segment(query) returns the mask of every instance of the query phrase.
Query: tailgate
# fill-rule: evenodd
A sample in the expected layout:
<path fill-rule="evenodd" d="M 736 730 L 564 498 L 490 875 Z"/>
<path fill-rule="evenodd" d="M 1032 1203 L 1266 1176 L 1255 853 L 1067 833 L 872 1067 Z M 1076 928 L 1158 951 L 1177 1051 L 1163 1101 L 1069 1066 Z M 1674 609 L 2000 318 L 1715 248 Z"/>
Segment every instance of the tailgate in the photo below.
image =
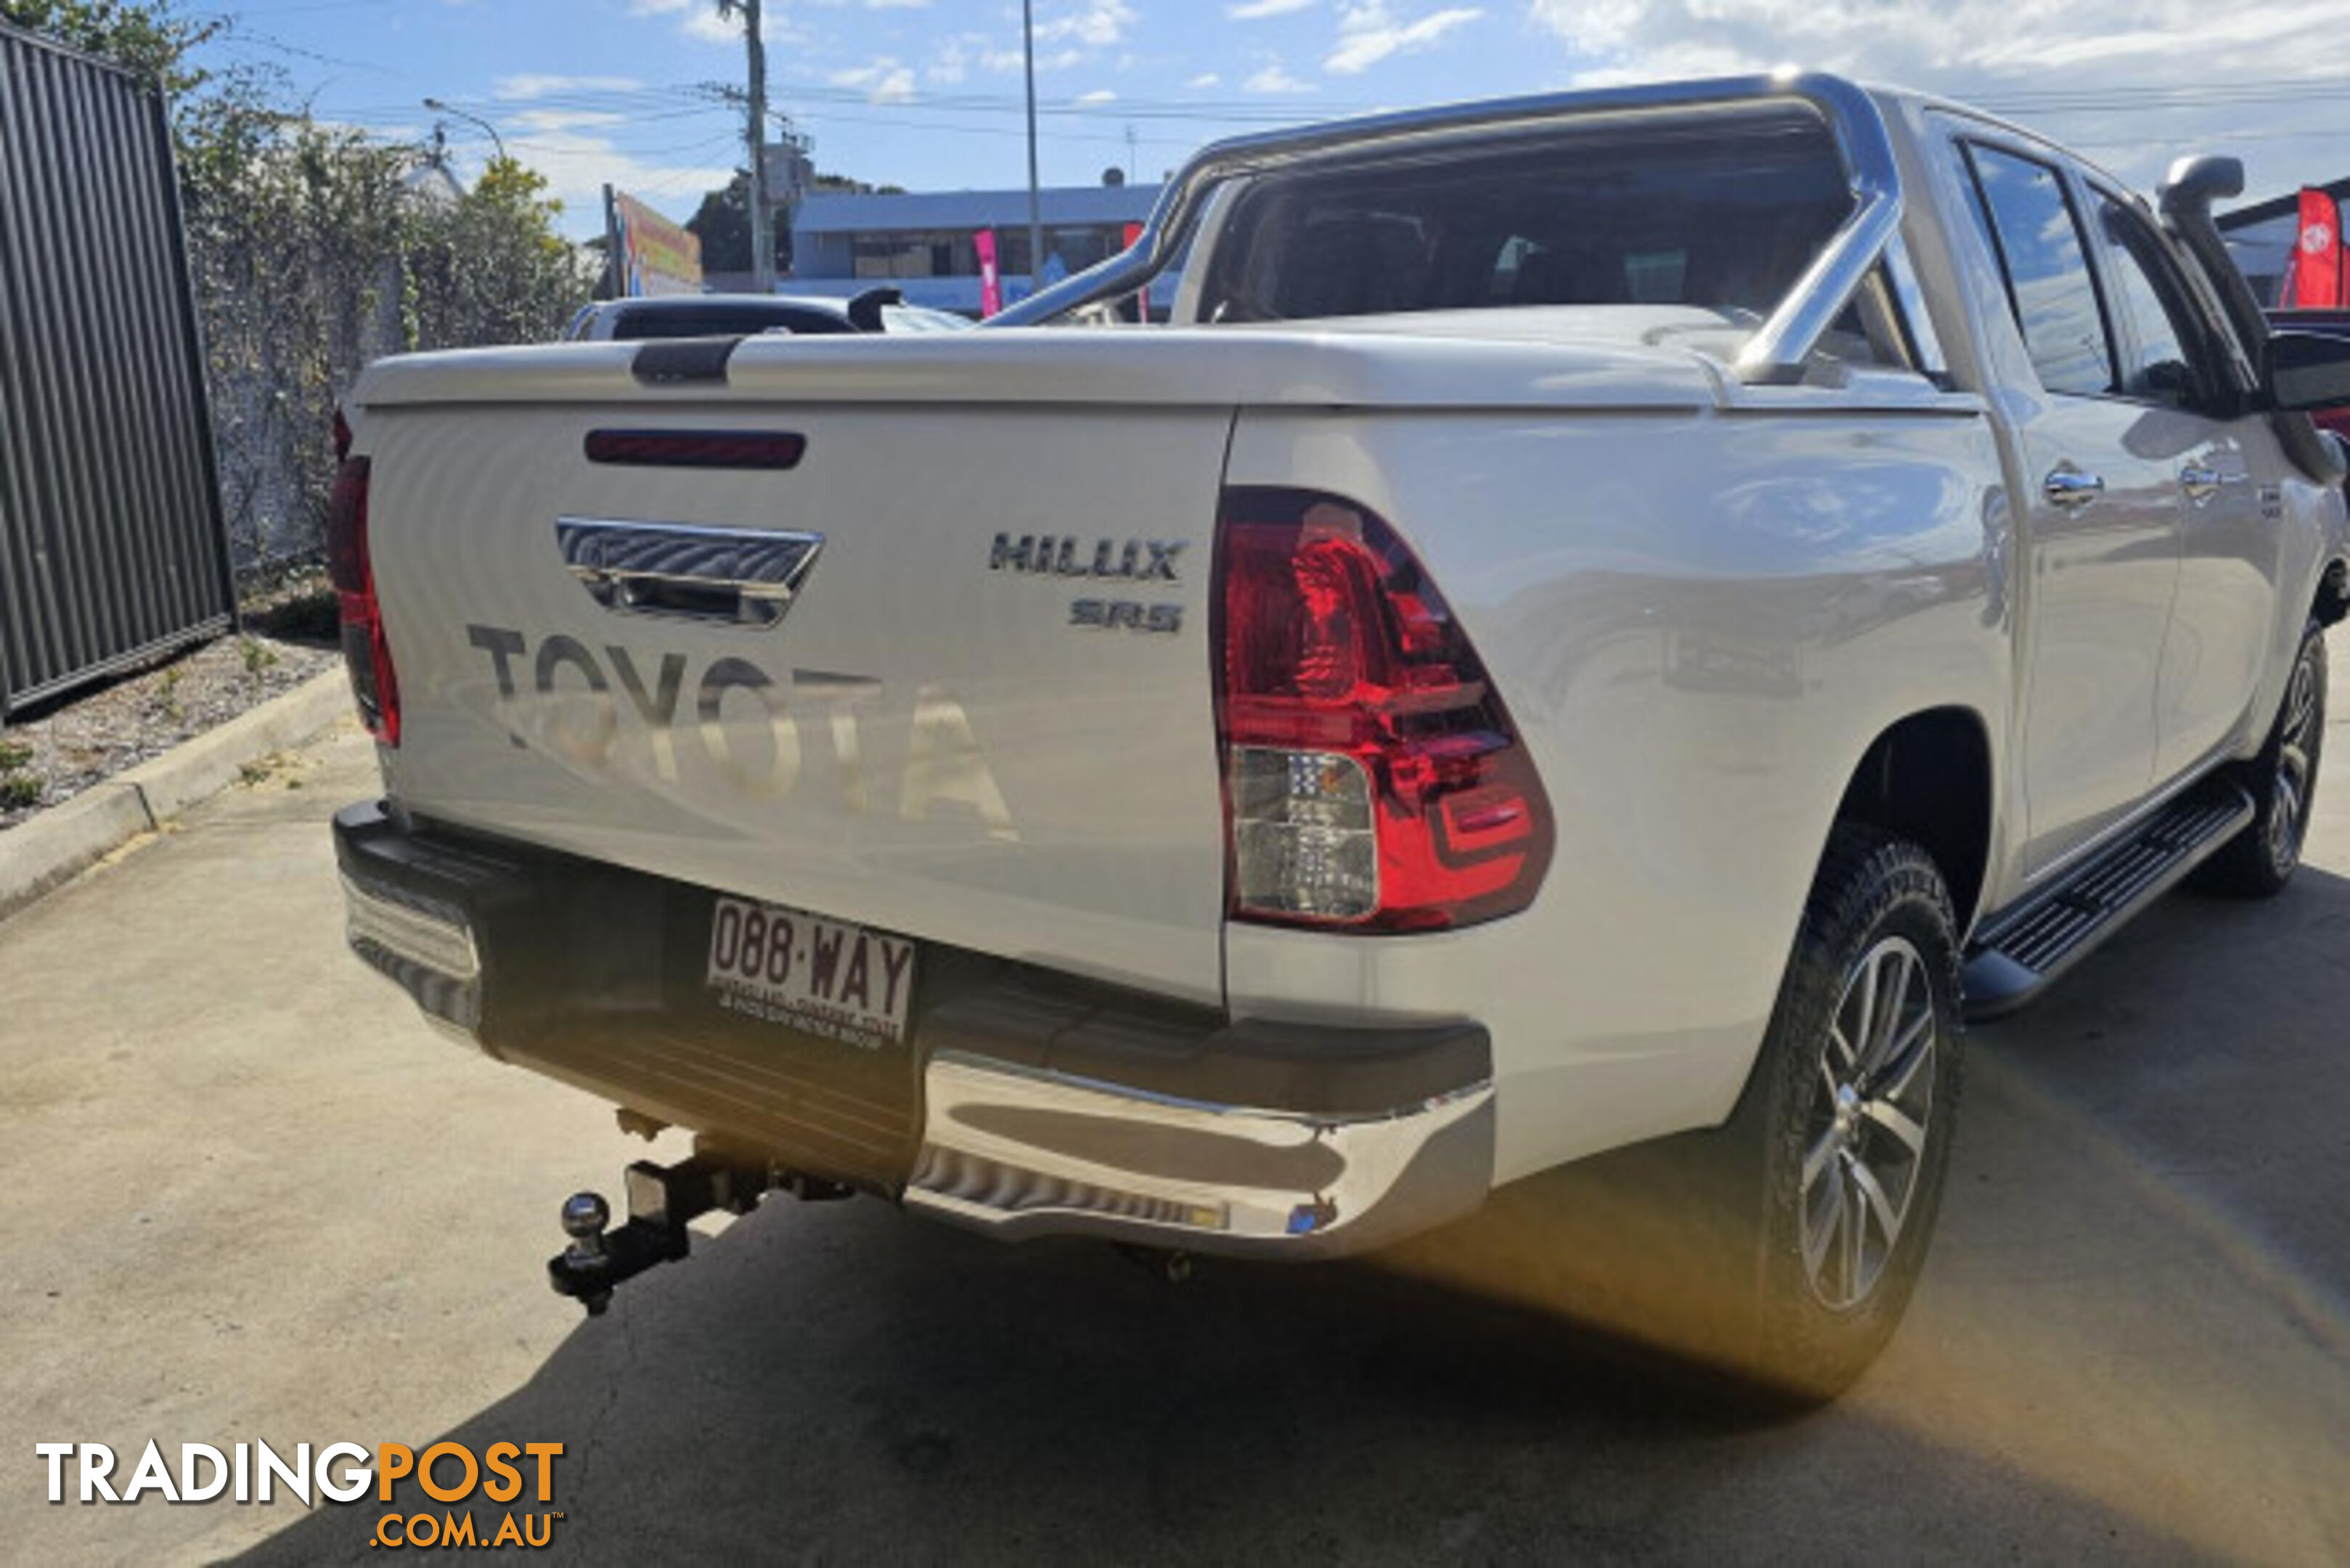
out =
<path fill-rule="evenodd" d="M 1220 1002 L 1224 829 L 1211 692 L 1207 577 L 1230 409 L 660 400 L 626 403 L 393 404 L 367 410 L 372 557 L 400 693 L 402 742 L 384 756 L 392 794 L 418 815 L 861 924 L 1197 1000 Z M 806 443 L 788 472 L 590 462 L 586 438 L 595 431 L 790 431 Z M 761 571 L 789 579 L 796 535 L 820 539 L 781 617 L 723 587 L 758 563 L 743 534 L 776 538 Z M 575 564 L 644 574 L 590 581 L 566 561 L 566 522 Z"/>

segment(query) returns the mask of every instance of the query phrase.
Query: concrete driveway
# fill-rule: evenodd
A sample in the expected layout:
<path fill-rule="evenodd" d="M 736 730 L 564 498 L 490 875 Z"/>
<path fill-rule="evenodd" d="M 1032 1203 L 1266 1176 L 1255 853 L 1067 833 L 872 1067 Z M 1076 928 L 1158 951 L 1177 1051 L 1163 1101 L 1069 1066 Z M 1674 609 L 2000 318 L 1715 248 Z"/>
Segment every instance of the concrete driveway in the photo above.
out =
<path fill-rule="evenodd" d="M 560 1199 L 645 1152 L 590 1098 L 452 1049 L 343 951 L 326 817 L 373 784 L 368 747 L 348 732 L 0 927 L 0 1188 L 9 1198 L 0 1294 L 0 1553 L 16 1562 L 373 1559 L 376 1506 L 48 1505 L 35 1441 L 105 1441 L 129 1463 L 147 1442 L 556 1442 L 557 1550 L 598 1560 L 1699 1559 L 2340 1562 L 2350 1555 L 2350 736 L 2335 732 L 2336 773 L 2296 888 L 2265 907 L 2176 898 L 2108 948 L 2034 1012 L 1973 1036 L 1972 1078 L 1939 1238 L 1918 1302 L 1887 1357 L 1843 1404 L 1802 1419 L 1739 1415 L 1544 1313 L 1380 1266 L 1301 1270 L 1213 1265 L 1173 1290 L 1096 1244 L 1000 1248 L 864 1202 L 804 1207 L 779 1200 L 624 1291 L 609 1317 L 586 1322 L 541 1282 Z"/>

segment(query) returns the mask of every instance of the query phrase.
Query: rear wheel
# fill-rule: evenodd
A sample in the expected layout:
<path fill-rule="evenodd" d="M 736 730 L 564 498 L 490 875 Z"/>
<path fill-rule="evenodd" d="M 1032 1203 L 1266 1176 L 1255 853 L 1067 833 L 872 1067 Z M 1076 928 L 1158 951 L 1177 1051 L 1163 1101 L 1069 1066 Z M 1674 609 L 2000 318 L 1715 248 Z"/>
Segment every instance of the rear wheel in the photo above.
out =
<path fill-rule="evenodd" d="M 1912 1294 L 1938 1213 L 1962 1075 L 1956 922 L 1939 871 L 1920 847 L 1866 827 L 1836 828 L 1811 896 L 1756 1072 L 1728 1133 L 1731 1149 L 1759 1149 L 1761 1199 L 1742 1238 L 1756 1259 L 1747 1352 L 1749 1369 L 1795 1397 L 1829 1398 L 1857 1378 L 1892 1336 Z"/>
<path fill-rule="evenodd" d="M 2239 836 L 2211 858 L 2198 877 L 2198 885 L 2210 890 L 2250 898 L 2272 897 L 2286 886 L 2299 864 L 2317 780 L 2324 731 L 2328 667 L 2323 628 L 2314 621 L 2305 628 L 2272 732 L 2261 753 L 2245 767 L 2243 780 L 2256 805 L 2256 817 Z"/>
<path fill-rule="evenodd" d="M 1731 1121 L 1720 1129 L 1676 1135 L 1557 1168 L 1499 1191 L 1471 1224 L 1422 1240 L 1401 1264 L 1409 1271 L 1532 1304 L 1731 1379 L 1731 1390 L 1781 1408 L 1831 1399 L 1856 1379 L 1889 1341 L 1912 1295 L 1937 1216 L 1960 1089 L 1962 1044 L 1955 915 L 1936 864 L 1919 846 L 1871 827 L 1846 824 L 1835 829 L 1808 898 L 1762 1049 Z"/>

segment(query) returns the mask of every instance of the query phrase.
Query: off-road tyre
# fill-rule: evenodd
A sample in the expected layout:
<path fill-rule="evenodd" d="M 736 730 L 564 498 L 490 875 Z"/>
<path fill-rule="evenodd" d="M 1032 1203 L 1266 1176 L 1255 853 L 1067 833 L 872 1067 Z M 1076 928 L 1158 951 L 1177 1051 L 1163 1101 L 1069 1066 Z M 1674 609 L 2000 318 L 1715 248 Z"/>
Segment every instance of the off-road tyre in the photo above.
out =
<path fill-rule="evenodd" d="M 2324 733 L 2328 667 L 2323 626 L 2314 620 L 2305 627 L 2270 733 L 2260 753 L 2237 772 L 2256 806 L 2255 819 L 2196 872 L 2192 885 L 2199 890 L 2247 898 L 2272 897 L 2286 888 L 2300 862 L 2316 789 Z"/>
<path fill-rule="evenodd" d="M 1734 1369 L 1778 1397 L 1802 1404 L 1834 1398 L 1857 1379 L 1891 1340 L 1915 1290 L 1939 1213 L 1963 1077 L 1963 1032 L 1957 923 L 1944 881 L 1933 860 L 1917 845 L 1866 826 L 1843 824 L 1835 830 L 1814 883 L 1756 1067 L 1725 1136 L 1729 1150 L 1751 1151 L 1757 1189 L 1744 1223 L 1731 1233 L 1752 1258 L 1752 1303 Z M 1925 994 L 1890 1004 L 1889 1033 L 1882 1040 L 1846 1041 L 1862 998 L 1864 960 L 1877 966 L 1881 986 L 1898 971 Z M 1845 1200 L 1863 1203 L 1860 1260 L 1814 1261 L 1826 1183 L 1842 1181 Z M 1868 1172 L 1880 1199 L 1898 1200 L 1898 1224 L 1887 1234 L 1882 1210 L 1849 1173 L 1853 1164 Z M 1896 1113 L 1923 1135 L 1914 1150 L 1887 1113 Z M 1833 1082 L 1854 1091 L 1841 1117 Z M 1825 1146 L 1832 1171 L 1813 1167 Z"/>

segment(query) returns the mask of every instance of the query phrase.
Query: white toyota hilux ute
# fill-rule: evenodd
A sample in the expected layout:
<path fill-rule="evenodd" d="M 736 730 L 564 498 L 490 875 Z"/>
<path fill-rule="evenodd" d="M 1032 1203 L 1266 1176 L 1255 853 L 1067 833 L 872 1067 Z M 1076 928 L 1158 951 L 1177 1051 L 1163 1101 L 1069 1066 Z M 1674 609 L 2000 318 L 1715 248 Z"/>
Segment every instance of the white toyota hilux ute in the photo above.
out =
<path fill-rule="evenodd" d="M 961 336 L 574 344 L 387 359 L 358 384 L 329 532 L 348 657 L 386 788 L 335 822 L 352 946 L 451 1033 L 618 1103 L 626 1126 L 697 1133 L 693 1159 L 629 1171 L 630 1220 L 580 1194 L 550 1277 L 598 1311 L 619 1282 L 686 1249 L 685 1219 L 767 1189 L 870 1193 L 1007 1238 L 1083 1232 L 1177 1252 L 1319 1257 L 1371 1250 L 1469 1216 L 1500 1186 L 1619 1147 L 1667 1138 L 1709 1166 L 1721 1355 L 1815 1394 L 1848 1384 L 1890 1336 L 1925 1256 L 1953 1127 L 1962 1017 L 2013 1008 L 2186 875 L 2251 894 L 2280 888 L 2297 860 L 2323 735 L 2324 628 L 2345 601 L 2342 453 L 2293 410 L 2350 400 L 2350 345 L 2269 336 L 2209 220 L 2241 171 L 2227 160 L 2182 161 L 2155 206 L 2029 132 L 1938 99 L 1791 74 L 1474 104 L 1222 143 L 1176 178 L 1134 249 Z M 1142 332 L 1070 326 L 1181 265 L 1175 325 Z"/>

